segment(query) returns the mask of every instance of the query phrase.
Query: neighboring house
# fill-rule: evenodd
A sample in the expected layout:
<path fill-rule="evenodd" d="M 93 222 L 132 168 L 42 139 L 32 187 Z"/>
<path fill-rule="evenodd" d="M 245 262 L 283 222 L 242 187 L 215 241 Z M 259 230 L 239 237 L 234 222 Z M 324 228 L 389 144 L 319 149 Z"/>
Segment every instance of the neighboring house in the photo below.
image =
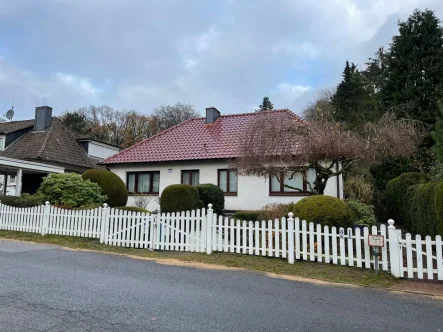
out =
<path fill-rule="evenodd" d="M 225 193 L 225 209 L 230 210 L 239 210 L 258 209 L 269 203 L 287 203 L 296 201 L 307 196 L 308 192 L 300 193 L 283 186 L 274 178 L 270 181 L 264 178 L 248 176 L 238 176 L 234 170 L 228 170 L 229 160 L 238 157 L 239 147 L 245 131 L 259 113 L 240 114 L 221 116 L 219 111 L 214 107 L 206 109 L 206 117 L 188 120 L 134 145 L 101 162 L 112 171 L 121 177 L 126 184 L 130 195 L 128 205 L 133 204 L 133 195 L 161 195 L 162 190 L 169 185 L 181 183 L 196 185 L 200 183 L 211 183 L 219 186 Z M 339 177 L 330 179 L 325 190 L 325 194 L 342 198 L 342 179 Z M 301 121 L 299 117 L 288 110 L 268 111 L 269 116 L 287 116 L 289 121 Z M 286 182 L 296 186 L 306 186 L 303 182 L 303 177 L 299 176 L 291 180 L 285 178 Z M 158 208 L 158 203 L 153 201 L 147 208 L 154 210 Z M 309 171 L 308 178 L 312 179 L 312 175 Z"/>
<path fill-rule="evenodd" d="M 42 177 L 46 176 L 51 173 L 72 172 L 81 173 L 88 169 L 100 167 L 97 163 L 121 150 L 118 147 L 93 140 L 73 132 L 57 118 L 52 116 L 52 108 L 47 106 L 36 107 L 34 120 L 30 120 L 7 122 L 0 123 L 0 175 L 2 175 L 3 191 L 5 193 L 18 195 L 23 192 L 34 193 L 40 185 Z M 4 186 L 5 178 L 7 182 Z"/>

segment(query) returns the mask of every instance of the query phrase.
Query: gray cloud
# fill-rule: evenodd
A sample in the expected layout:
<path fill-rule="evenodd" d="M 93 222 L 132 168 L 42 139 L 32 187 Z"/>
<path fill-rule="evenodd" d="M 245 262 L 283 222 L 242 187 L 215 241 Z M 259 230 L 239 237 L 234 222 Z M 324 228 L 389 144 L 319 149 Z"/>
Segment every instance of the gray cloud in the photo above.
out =
<path fill-rule="evenodd" d="M 143 1 L 89 1 L 85 0 L 29 1 L 16 1 L 0 0 L 0 113 L 9 108 L 12 95 L 16 97 L 17 118 L 32 117 L 34 107 L 41 104 L 50 104 L 58 113 L 85 105 L 102 103 L 118 108 L 134 109 L 148 114 L 157 106 L 178 101 L 193 103 L 201 113 L 208 106 L 216 106 L 224 113 L 237 113 L 253 110 L 267 94 L 276 107 L 286 107 L 298 112 L 315 93 L 316 89 L 332 85 L 339 81 L 343 65 L 347 59 L 362 64 L 382 45 L 386 45 L 396 30 L 397 18 L 405 19 L 415 7 L 435 9 L 442 16 L 443 4 L 429 0 L 354 1 L 350 0 L 312 1 L 305 0 L 255 1 Z"/>

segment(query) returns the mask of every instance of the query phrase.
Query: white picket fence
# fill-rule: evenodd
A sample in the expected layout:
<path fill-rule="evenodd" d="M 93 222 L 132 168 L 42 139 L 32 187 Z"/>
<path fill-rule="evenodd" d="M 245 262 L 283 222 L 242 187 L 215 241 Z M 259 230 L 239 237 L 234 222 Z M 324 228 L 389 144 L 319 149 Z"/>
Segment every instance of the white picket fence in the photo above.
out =
<path fill-rule="evenodd" d="M 368 241 L 368 234 L 384 235 L 384 245 L 379 256 L 379 268 L 398 277 L 443 280 L 442 236 L 436 236 L 433 241 L 428 235 L 424 240 L 418 234 L 413 241 L 409 233 L 403 238 L 400 230 L 395 230 L 394 221 L 389 220 L 389 228 L 384 225 L 363 228 L 347 229 L 317 225 L 293 217 L 292 213 L 286 218 L 264 221 L 243 221 L 231 219 L 214 214 L 210 203 L 208 209 L 167 214 L 147 214 L 108 208 L 106 204 L 101 208 L 89 210 L 66 210 L 51 206 L 47 203 L 43 206 L 28 208 L 15 208 L 0 203 L 0 229 L 26 232 L 95 238 L 99 238 L 100 242 L 108 245 L 156 250 L 164 250 L 212 253 L 214 251 L 272 257 L 287 259 L 289 264 L 293 264 L 297 260 L 352 266 L 360 268 L 373 268 L 375 263 Z"/>

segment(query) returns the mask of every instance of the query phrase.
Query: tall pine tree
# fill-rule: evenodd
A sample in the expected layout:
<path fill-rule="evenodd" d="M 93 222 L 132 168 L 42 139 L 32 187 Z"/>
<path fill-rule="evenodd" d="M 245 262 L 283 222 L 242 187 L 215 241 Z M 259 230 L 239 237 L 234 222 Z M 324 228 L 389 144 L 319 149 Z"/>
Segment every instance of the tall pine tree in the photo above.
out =
<path fill-rule="evenodd" d="M 435 144 L 432 148 L 432 150 L 435 156 L 435 158 L 438 162 L 443 163 L 443 102 L 438 103 L 440 115 L 437 120 L 435 124 L 435 129 L 431 134 L 432 137 Z"/>
<path fill-rule="evenodd" d="M 343 122 L 345 126 L 352 129 L 362 125 L 377 118 L 377 104 L 371 88 L 370 83 L 363 73 L 359 71 L 354 63 L 350 64 L 347 60 L 342 76 L 343 78 L 337 87 L 336 92 L 332 98 L 332 105 L 334 109 L 334 119 L 337 121 Z"/>
<path fill-rule="evenodd" d="M 274 105 L 273 105 L 268 97 L 264 97 L 261 105 L 259 105 L 259 109 L 255 111 L 259 112 L 262 111 L 267 111 L 272 110 L 274 109 Z"/>
<path fill-rule="evenodd" d="M 438 100 L 443 99 L 443 29 L 438 19 L 431 10 L 416 10 L 405 22 L 399 22 L 399 35 L 393 37 L 386 60 L 385 75 L 381 92 L 383 103 L 386 108 L 394 107 L 403 109 L 411 117 L 429 124 L 434 124 L 438 115 Z"/>

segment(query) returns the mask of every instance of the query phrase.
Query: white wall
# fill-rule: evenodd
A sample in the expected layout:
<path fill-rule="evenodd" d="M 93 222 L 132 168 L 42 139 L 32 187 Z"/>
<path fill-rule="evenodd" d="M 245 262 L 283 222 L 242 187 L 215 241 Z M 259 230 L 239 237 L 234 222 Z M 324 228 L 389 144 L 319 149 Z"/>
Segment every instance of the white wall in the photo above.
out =
<path fill-rule="evenodd" d="M 89 141 L 88 144 L 89 144 L 88 149 L 88 155 L 92 157 L 103 159 L 107 158 L 119 152 L 119 149 L 116 147 L 107 146 L 93 141 Z"/>
<path fill-rule="evenodd" d="M 217 169 L 227 169 L 228 163 L 221 161 L 200 161 L 198 162 L 186 162 L 166 163 L 131 165 L 113 165 L 109 166 L 110 170 L 115 173 L 126 183 L 126 173 L 137 171 L 160 171 L 160 196 L 163 189 L 172 184 L 177 184 L 181 183 L 181 171 L 196 169 L 200 170 L 200 183 L 212 183 L 217 185 Z M 238 176 L 238 191 L 237 196 L 225 196 L 225 209 L 230 210 L 247 210 L 260 209 L 265 205 L 271 203 L 287 203 L 296 202 L 305 196 L 269 196 L 269 183 L 265 178 Z M 337 179 L 334 177 L 329 180 L 325 192 L 326 195 L 337 197 Z M 159 209 L 158 203 L 152 201 L 147 209 L 152 210 Z M 127 206 L 133 205 L 133 200 L 130 195 Z"/>

